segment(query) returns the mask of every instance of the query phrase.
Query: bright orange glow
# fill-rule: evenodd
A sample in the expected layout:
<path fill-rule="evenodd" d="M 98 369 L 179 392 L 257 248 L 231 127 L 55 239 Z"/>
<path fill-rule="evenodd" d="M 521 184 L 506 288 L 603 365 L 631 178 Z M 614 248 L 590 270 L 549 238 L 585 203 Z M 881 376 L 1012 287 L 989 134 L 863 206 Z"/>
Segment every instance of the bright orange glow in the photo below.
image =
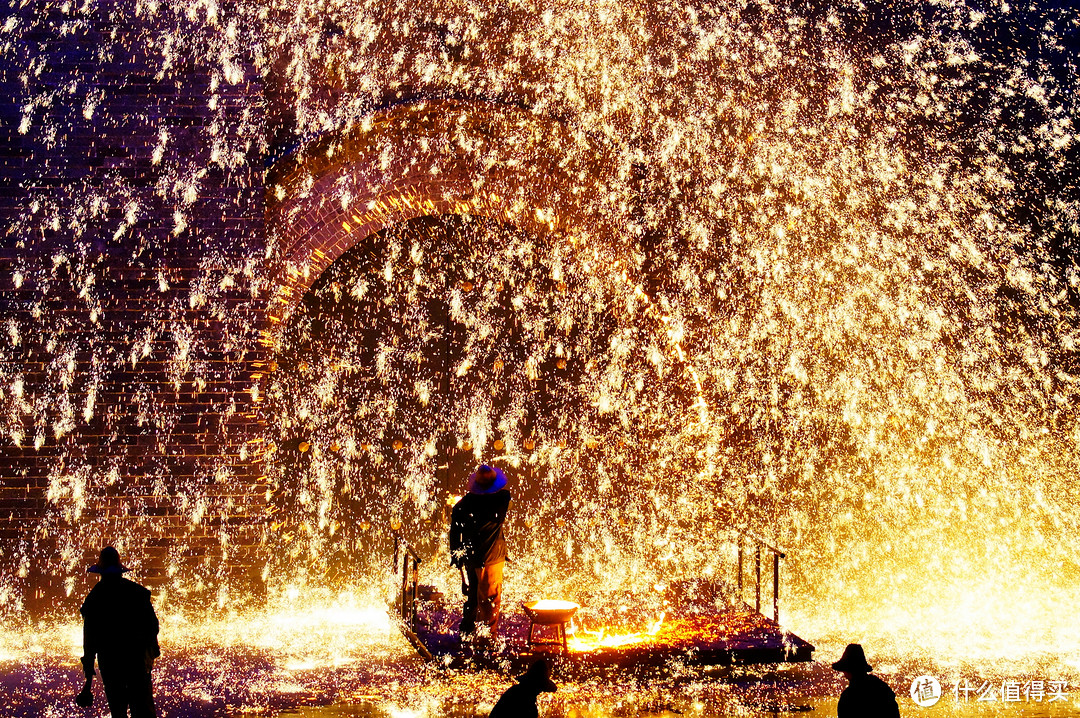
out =
<path fill-rule="evenodd" d="M 432 15 L 418 3 L 360 0 L 186 4 L 189 11 L 157 16 L 154 32 L 102 37 L 102 56 L 132 57 L 165 86 L 210 87 L 201 129 L 177 133 L 160 97 L 141 108 L 73 75 L 65 91 L 36 38 L 54 29 L 55 13 L 9 12 L 4 41 L 20 113 L 18 174 L 83 156 L 87 128 L 141 126 L 122 163 L 156 166 L 151 177 L 125 168 L 93 190 L 31 180 L 9 204 L 0 376 L 4 482 L 11 531 L 26 531 L 0 571 L 0 660 L 18 661 L 54 649 L 78 655 L 78 626 L 32 627 L 28 601 L 40 576 L 65 589 L 72 606 L 85 591 L 86 554 L 108 536 L 155 594 L 166 642 L 191 652 L 213 633 L 226 648 L 265 651 L 284 675 L 366 662 L 372 644 L 411 658 L 383 609 L 402 583 L 388 572 L 390 527 L 421 547 L 424 594 L 458 603 L 462 578 L 445 553 L 445 510 L 457 503 L 469 463 L 498 459 L 511 477 L 505 607 L 526 596 L 631 596 L 659 616 L 666 586 L 708 579 L 711 590 L 683 596 L 708 609 L 758 573 L 761 605 L 771 607 L 770 561 L 737 552 L 730 531 L 754 532 L 789 552 L 780 569 L 780 622 L 828 652 L 852 639 L 904 661 L 1080 662 L 1080 492 L 1080 267 L 1077 263 L 1076 67 L 1048 61 L 1054 43 L 1073 36 L 1076 16 L 1047 4 L 938 2 L 920 27 L 863 38 L 844 13 L 808 14 L 796 3 L 495 3 L 451 2 Z M 613 617 L 578 623 L 569 644 L 577 652 L 655 643 L 708 630 L 673 611 L 649 627 Z M 277 225 L 231 203 L 232 185 L 283 209 Z M 1048 58 L 992 45 L 999 28 L 1023 30 Z M 292 146 L 298 163 L 288 180 L 258 169 Z M 136 431 L 138 446 L 102 453 L 100 438 Z M 319 208 L 319 247 L 299 220 L 308 206 Z M 193 237 L 220 237 L 223 246 L 186 258 Z M 553 189 L 539 156 L 566 170 L 563 190 Z M 609 218 L 612 237 L 570 209 Z M 535 610 L 572 611 L 572 601 L 544 599 Z M 353 583 L 378 596 L 361 601 L 340 591 Z M 446 200 L 409 188 L 425 176 Z M 378 100 L 391 87 L 403 101 L 391 112 Z M 175 613 L 197 603 L 211 610 L 195 617 Z M 249 608 L 266 591 L 271 609 Z M 292 118 L 269 134 L 263 122 Z"/>
<path fill-rule="evenodd" d="M 570 601 L 550 599 L 542 599 L 530 605 L 530 608 L 537 611 L 556 610 L 566 610 L 579 608 L 579 604 Z"/>
<path fill-rule="evenodd" d="M 568 648 L 573 652 L 588 652 L 602 648 L 618 648 L 646 643 L 654 639 L 660 632 L 664 624 L 665 615 L 661 615 L 659 619 L 651 623 L 646 630 L 637 632 L 623 632 L 615 628 L 603 627 L 598 630 L 575 629 L 572 637 L 568 637 Z"/>

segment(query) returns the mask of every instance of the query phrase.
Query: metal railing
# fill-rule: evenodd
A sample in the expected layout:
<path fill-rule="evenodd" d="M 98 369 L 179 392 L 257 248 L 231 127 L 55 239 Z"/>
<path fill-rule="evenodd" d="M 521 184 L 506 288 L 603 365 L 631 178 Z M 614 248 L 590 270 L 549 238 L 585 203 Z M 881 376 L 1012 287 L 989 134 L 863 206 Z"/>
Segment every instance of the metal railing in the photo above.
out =
<path fill-rule="evenodd" d="M 747 532 L 739 531 L 737 540 L 738 544 L 737 587 L 739 600 L 743 600 L 744 592 L 744 549 L 748 539 L 754 554 L 755 598 L 754 609 L 761 614 L 762 582 L 762 556 L 763 550 L 772 554 L 773 574 L 772 580 L 773 598 L 773 620 L 779 622 L 779 616 L 780 560 L 787 557 L 785 553 L 756 535 Z"/>
<path fill-rule="evenodd" d="M 398 527 L 390 530 L 394 542 L 393 571 L 395 576 L 400 575 L 400 594 L 395 611 L 401 621 L 402 629 L 407 638 L 424 657 L 431 658 L 430 653 L 417 634 L 418 616 L 419 568 L 422 560 L 416 550 L 406 541 Z M 739 600 L 749 605 L 744 599 L 747 550 L 752 551 L 754 559 L 754 610 L 761 614 L 763 585 L 762 578 L 762 555 L 772 556 L 772 618 L 779 623 L 780 574 L 780 560 L 786 558 L 785 552 L 752 533 L 736 530 L 737 556 L 737 595 Z"/>
<path fill-rule="evenodd" d="M 397 608 L 398 616 L 402 622 L 402 631 L 410 642 L 424 658 L 431 659 L 432 655 L 417 634 L 418 621 L 417 610 L 417 601 L 419 581 L 419 567 L 422 560 L 413 547 L 401 536 L 400 528 L 392 528 L 391 533 L 394 539 L 393 572 L 397 575 L 400 562 L 400 598 Z"/>

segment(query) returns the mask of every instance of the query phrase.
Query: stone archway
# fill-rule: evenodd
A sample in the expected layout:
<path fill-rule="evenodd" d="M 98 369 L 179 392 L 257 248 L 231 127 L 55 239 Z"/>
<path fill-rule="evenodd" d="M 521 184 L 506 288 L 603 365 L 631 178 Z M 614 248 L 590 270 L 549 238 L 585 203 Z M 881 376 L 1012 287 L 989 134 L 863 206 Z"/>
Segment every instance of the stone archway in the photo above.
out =
<path fill-rule="evenodd" d="M 629 162 L 593 139 L 558 122 L 521 110 L 500 105 L 446 100 L 395 107 L 379 113 L 344 134 L 325 137 L 274 167 L 267 177 L 267 232 L 276 252 L 260 343 L 273 352 L 277 329 L 318 275 L 359 240 L 392 224 L 417 217 L 442 214 L 477 214 L 527 230 L 562 231 L 574 240 L 599 246 L 619 245 L 628 224 Z"/>
<path fill-rule="evenodd" d="M 517 109 L 479 103 L 440 101 L 390 108 L 347 132 L 321 138 L 271 169 L 267 177 L 267 232 L 272 261 L 260 332 L 261 356 L 252 366 L 254 420 L 266 441 L 248 454 L 266 484 L 267 515 L 287 516 L 275 502 L 273 474 L 282 466 L 285 436 L 270 437 L 275 415 L 266 391 L 288 375 L 286 325 L 329 268 L 353 248 L 382 231 L 421 218 L 442 215 L 474 215 L 536 235 L 550 236 L 566 250 L 578 271 L 618 289 L 633 321 L 620 325 L 619 331 L 642 331 L 655 338 L 651 351 L 667 355 L 662 362 L 644 354 L 614 363 L 640 361 L 644 376 L 664 362 L 676 371 L 656 374 L 637 413 L 653 412 L 646 421 L 624 420 L 624 430 L 579 437 L 581 447 L 567 450 L 589 463 L 600 454 L 620 457 L 615 463 L 627 469 L 655 461 L 661 452 L 685 454 L 696 462 L 699 436 L 689 426 L 706 413 L 699 377 L 686 360 L 661 305 L 651 303 L 638 282 L 634 256 L 641 254 L 637 236 L 632 235 L 633 173 L 629 157 L 564 124 Z M 536 512 L 561 510 L 536 497 Z M 570 445 L 548 432 L 547 441 L 563 450 Z M 686 422 L 670 408 L 673 401 L 692 421 Z M 594 428 L 615 415 L 609 414 L 594 421 Z M 600 530 L 586 521 L 581 530 Z M 598 435 L 611 439 L 606 449 Z M 271 532 L 279 521 L 267 520 Z M 597 381 L 601 370 L 589 369 Z M 663 443 L 647 438 L 665 436 Z"/>
<path fill-rule="evenodd" d="M 588 136 L 551 119 L 506 106 L 449 100 L 399 106 L 380 112 L 346 132 L 320 138 L 270 169 L 266 179 L 266 231 L 271 252 L 270 281 L 259 318 L 261 353 L 251 364 L 255 425 L 266 428 L 271 420 L 261 394 L 277 370 L 283 330 L 304 296 L 333 263 L 366 238 L 390 226 L 427 216 L 462 214 L 480 216 L 533 233 L 551 234 L 573 246 L 572 251 L 591 258 L 591 265 L 629 282 L 631 184 L 629 159 Z M 252 427 L 255 445 L 247 455 L 263 482 L 274 447 L 258 439 L 259 428 Z"/>

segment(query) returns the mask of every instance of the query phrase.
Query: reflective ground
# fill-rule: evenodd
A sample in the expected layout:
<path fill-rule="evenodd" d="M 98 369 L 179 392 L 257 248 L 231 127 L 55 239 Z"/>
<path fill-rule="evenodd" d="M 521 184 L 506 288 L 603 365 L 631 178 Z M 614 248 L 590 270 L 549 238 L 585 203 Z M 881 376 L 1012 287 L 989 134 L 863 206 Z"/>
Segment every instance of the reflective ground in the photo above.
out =
<path fill-rule="evenodd" d="M 159 716 L 194 718 L 217 716 L 300 716 L 306 718 L 370 717 L 375 718 L 469 718 L 487 715 L 499 695 L 512 683 L 513 676 L 499 670 L 472 673 L 446 670 L 421 663 L 378 607 L 335 605 L 322 610 L 189 622 L 178 616 L 164 617 L 163 658 L 155 669 Z M 555 671 L 559 692 L 540 697 L 541 715 L 555 718 L 832 715 L 844 681 L 827 665 L 841 654 L 841 642 L 817 640 L 817 663 L 780 666 L 705 668 L 675 664 L 640 672 L 621 670 L 569 678 L 564 667 Z M 1078 656 L 1035 655 L 1005 659 L 927 658 L 884 654 L 873 647 L 881 643 L 862 637 L 876 672 L 898 691 L 903 716 L 1019 717 L 1046 718 L 1080 715 Z M 0 682 L 5 716 L 105 716 L 108 712 L 99 689 L 90 712 L 75 707 L 73 697 L 81 685 L 78 668 L 80 628 L 77 624 L 35 626 L 7 635 L 0 644 Z M 908 694 L 913 678 L 926 674 L 937 677 L 944 693 L 935 706 L 919 707 Z"/>

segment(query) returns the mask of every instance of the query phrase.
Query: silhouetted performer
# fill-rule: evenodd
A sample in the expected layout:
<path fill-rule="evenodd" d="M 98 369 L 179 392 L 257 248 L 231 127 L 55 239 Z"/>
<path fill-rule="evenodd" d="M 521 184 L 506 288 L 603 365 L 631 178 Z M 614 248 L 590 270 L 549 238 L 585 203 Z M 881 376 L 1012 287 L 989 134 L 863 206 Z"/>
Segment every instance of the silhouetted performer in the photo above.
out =
<path fill-rule="evenodd" d="M 557 686 L 550 679 L 550 669 L 546 659 L 540 658 L 530 666 L 527 672 L 516 679 L 518 683 L 506 690 L 492 710 L 488 718 L 538 718 L 537 698 L 541 692 L 556 692 Z"/>
<path fill-rule="evenodd" d="M 838 718 L 899 718 L 899 709 L 894 692 L 887 684 L 876 676 L 870 675 L 871 667 L 867 662 L 861 644 L 848 644 L 840 660 L 833 664 L 831 668 L 843 672 L 849 683 L 848 687 L 842 692 L 837 707 Z"/>
<path fill-rule="evenodd" d="M 459 631 L 464 638 L 476 632 L 477 620 L 486 626 L 488 637 L 495 637 L 500 615 L 503 571 L 507 553 L 502 530 L 511 497 L 510 492 L 506 489 L 507 479 L 502 470 L 482 464 L 469 478 L 466 495 L 453 507 L 449 535 L 449 545 L 452 564 L 467 573 L 466 600 Z"/>
<path fill-rule="evenodd" d="M 82 661 L 86 682 L 83 693 L 87 694 L 93 677 L 96 658 L 112 718 L 127 718 L 129 706 L 132 718 L 154 718 L 155 712 L 152 694 L 151 673 L 153 662 L 160 654 L 157 638 L 159 627 L 149 590 L 121 576 L 130 569 L 122 566 L 117 550 L 110 546 L 102 549 L 98 563 L 87 570 L 101 576 L 86 598 L 81 608 L 84 624 L 84 653 Z"/>

